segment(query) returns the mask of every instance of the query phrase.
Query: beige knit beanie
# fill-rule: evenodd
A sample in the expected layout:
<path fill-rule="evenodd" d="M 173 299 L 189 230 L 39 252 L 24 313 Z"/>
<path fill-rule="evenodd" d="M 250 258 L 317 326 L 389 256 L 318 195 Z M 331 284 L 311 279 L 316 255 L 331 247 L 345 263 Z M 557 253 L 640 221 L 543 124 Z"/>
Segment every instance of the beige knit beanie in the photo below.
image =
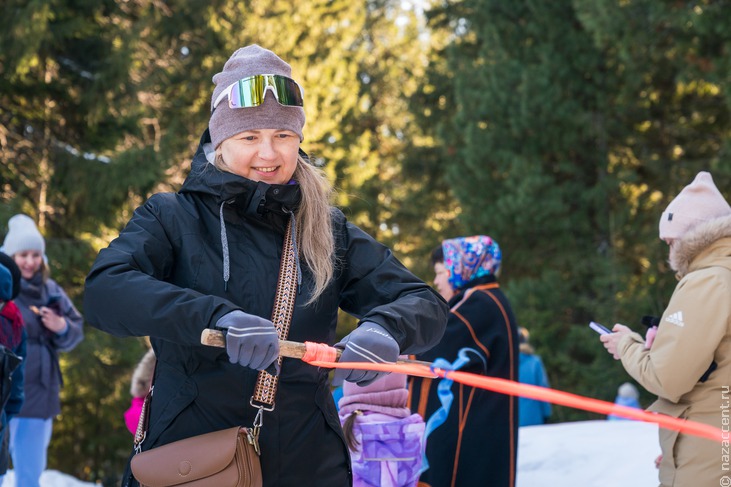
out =
<path fill-rule="evenodd" d="M 305 113 L 302 107 L 280 105 L 273 94 L 267 90 L 263 104 L 257 107 L 237 108 L 230 108 L 226 97 L 214 109 L 213 105 L 223 91 L 236 81 L 250 76 L 262 74 L 276 74 L 291 77 L 291 67 L 273 52 L 254 44 L 236 50 L 225 64 L 222 72 L 213 76 L 215 86 L 211 101 L 212 113 L 209 122 L 209 129 L 213 146 L 216 148 L 226 139 L 247 130 L 264 129 L 282 129 L 294 131 L 303 140 L 302 130 L 305 123 Z"/>
<path fill-rule="evenodd" d="M 710 173 L 704 171 L 698 173 L 693 182 L 685 187 L 671 202 L 663 213 L 659 223 L 659 233 L 660 239 L 680 239 L 690 230 L 700 224 L 717 218 L 731 215 L 731 208 L 715 185 Z"/>

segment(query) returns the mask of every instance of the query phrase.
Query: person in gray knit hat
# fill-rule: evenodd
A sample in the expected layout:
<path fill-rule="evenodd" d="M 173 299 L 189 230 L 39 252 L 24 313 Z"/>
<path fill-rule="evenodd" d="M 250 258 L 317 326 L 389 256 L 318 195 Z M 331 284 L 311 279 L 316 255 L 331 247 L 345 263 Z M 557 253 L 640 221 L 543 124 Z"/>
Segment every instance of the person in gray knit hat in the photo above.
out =
<path fill-rule="evenodd" d="M 85 314 L 90 325 L 118 336 L 149 336 L 158 362 L 148 428 L 141 452 L 185 438 L 262 421 L 259 439 L 263 486 L 351 485 L 352 480 L 349 456 L 330 389 L 328 370 L 279 356 L 279 339 L 333 344 L 340 308 L 358 318 L 360 325 L 334 346 L 341 347 L 343 362 L 395 362 L 400 353 L 416 353 L 432 347 L 442 336 L 448 310 L 441 297 L 400 263 L 389 249 L 346 220 L 343 213 L 330 205 L 331 187 L 323 171 L 310 163 L 301 148 L 305 118 L 304 91 L 290 65 L 271 51 L 254 44 L 235 51 L 214 78 L 210 118 L 185 183 L 177 194 L 156 194 L 140 207 L 117 239 L 100 252 L 85 282 Z M 384 374 L 374 371 L 338 369 L 334 380 L 367 385 Z M 270 406 L 252 398 L 256 382 L 270 383 L 272 374 L 279 376 L 275 405 Z M 272 311 L 278 288 L 291 291 L 294 302 L 290 321 Z M 201 346 L 201 332 L 211 327 L 225 333 L 225 350 Z M 129 466 L 122 485 L 137 486 L 137 480 Z M 294 256 L 292 265 L 282 266 L 284 255 Z M 279 286 L 280 267 L 288 278 Z"/>
<path fill-rule="evenodd" d="M 215 149 L 226 139 L 242 132 L 253 129 L 284 129 L 297 133 L 301 142 L 303 138 L 303 129 L 305 122 L 305 113 L 302 104 L 302 94 L 300 90 L 299 105 L 282 105 L 276 90 L 272 88 L 268 90 L 275 95 L 265 97 L 262 105 L 243 110 L 230 107 L 227 99 L 232 85 L 240 80 L 256 75 L 269 74 L 291 78 L 291 67 L 271 51 L 264 49 L 257 45 L 252 45 L 237 50 L 224 65 L 223 71 L 212 77 L 215 85 L 211 101 L 211 114 L 209 125 L 212 143 Z M 293 90 L 301 89 L 292 84 Z"/>

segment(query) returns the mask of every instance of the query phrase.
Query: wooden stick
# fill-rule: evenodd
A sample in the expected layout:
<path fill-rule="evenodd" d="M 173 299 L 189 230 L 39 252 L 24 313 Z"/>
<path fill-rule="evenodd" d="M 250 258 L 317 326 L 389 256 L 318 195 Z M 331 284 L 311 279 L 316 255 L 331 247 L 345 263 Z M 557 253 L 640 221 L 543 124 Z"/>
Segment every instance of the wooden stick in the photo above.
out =
<path fill-rule="evenodd" d="M 306 345 L 302 343 L 284 340 L 279 340 L 280 348 L 280 356 L 284 357 L 300 359 L 304 357 L 306 350 Z M 223 331 L 211 329 L 203 329 L 201 336 L 201 342 L 203 345 L 221 348 L 225 348 L 226 344 L 226 339 Z M 422 361 L 407 359 L 400 359 L 395 363 L 402 364 L 416 364 L 420 365 L 431 366 L 431 363 Z M 337 352 L 337 358 L 339 361 L 342 354 L 342 350 L 336 348 Z"/>
<path fill-rule="evenodd" d="M 279 340 L 280 348 L 280 355 L 284 357 L 300 359 L 304 357 L 306 349 L 305 343 L 301 343 L 284 340 Z M 212 329 L 204 329 L 201 335 L 201 342 L 203 345 L 221 348 L 225 348 L 226 344 L 226 340 L 224 332 Z M 342 351 L 338 349 L 337 356 L 339 360 Z"/>

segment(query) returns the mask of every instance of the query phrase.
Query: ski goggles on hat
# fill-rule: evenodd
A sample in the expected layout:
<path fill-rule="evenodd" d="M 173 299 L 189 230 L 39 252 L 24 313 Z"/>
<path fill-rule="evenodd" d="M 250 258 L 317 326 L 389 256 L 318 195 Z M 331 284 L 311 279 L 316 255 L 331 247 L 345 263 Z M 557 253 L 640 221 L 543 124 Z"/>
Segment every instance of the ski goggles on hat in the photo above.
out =
<path fill-rule="evenodd" d="M 244 108 L 260 106 L 264 102 L 267 91 L 271 90 L 278 102 L 283 106 L 303 107 L 303 91 L 296 81 L 288 77 L 274 74 L 263 74 L 243 78 L 233 83 L 222 92 L 215 101 L 213 106 L 214 110 L 226 96 L 230 108 Z"/>

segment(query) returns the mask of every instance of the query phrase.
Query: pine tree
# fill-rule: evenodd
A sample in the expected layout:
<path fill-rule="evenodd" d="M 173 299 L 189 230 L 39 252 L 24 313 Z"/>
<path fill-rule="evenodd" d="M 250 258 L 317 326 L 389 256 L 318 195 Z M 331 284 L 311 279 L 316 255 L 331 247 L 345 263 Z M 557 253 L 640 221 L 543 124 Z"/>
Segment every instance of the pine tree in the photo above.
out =
<path fill-rule="evenodd" d="M 84 278 L 97 250 L 107 245 L 131 216 L 131 211 L 156 190 L 177 191 L 189 169 L 191 157 L 210 115 L 211 78 L 235 49 L 254 42 L 271 49 L 293 65 L 294 76 L 305 86 L 307 122 L 303 148 L 324 164 L 340 191 L 336 202 L 352 220 L 379 237 L 394 235 L 396 200 L 405 192 L 398 183 L 398 159 L 408 118 L 400 93 L 412 81 L 401 63 L 419 51 L 414 23 L 407 25 L 399 17 L 410 16 L 415 23 L 413 12 L 403 12 L 399 2 L 312 1 L 294 8 L 285 4 L 223 0 L 211 2 L 174 0 L 167 2 L 64 2 L 51 8 L 50 2 L 14 3 L 0 39 L 3 78 L 1 126 L 3 136 L 3 219 L 20 210 L 42 220 L 56 277 L 79 302 Z M 129 401 L 129 377 L 144 348 L 139 339 L 120 340 L 87 327 L 86 339 L 73 353 L 63 356 L 62 365 L 68 386 L 63 391 L 64 410 L 55 427 L 49 465 L 86 480 L 117 484 L 132 441 L 120 418 Z"/>
<path fill-rule="evenodd" d="M 120 153 L 142 135 L 135 124 L 140 112 L 136 89 L 129 73 L 134 71 L 127 30 L 134 20 L 123 7 L 113 2 L 20 2 L 12 0 L 4 3 L 0 34 L 0 128 L 2 192 L 0 203 L 1 234 L 6 230 L 4 222 L 14 213 L 24 212 L 36 219 L 45 237 L 52 277 L 60 283 L 80 308 L 84 277 L 95 254 L 97 238 L 104 238 L 103 231 L 91 237 L 88 232 L 97 231 L 99 222 L 110 221 L 131 193 L 143 192 L 163 176 L 155 164 L 141 165 L 137 157 L 146 151 Z M 61 364 L 67 382 L 62 394 L 64 413 L 55 424 L 54 439 L 49 455 L 49 466 L 92 480 L 101 478 L 105 465 L 118 464 L 121 456 L 127 454 L 129 439 L 113 433 L 123 429 L 119 416 L 129 399 L 122 381 L 138 357 L 131 349 L 117 349 L 106 337 L 87 328 L 85 341 L 73 352 L 62 355 Z M 110 368 L 110 357 L 117 357 Z"/>
<path fill-rule="evenodd" d="M 723 180 L 728 174 L 719 164 L 727 139 L 727 103 L 719 83 L 728 76 L 723 50 L 726 35 L 712 29 L 713 12 L 722 7 L 706 1 L 703 6 L 639 2 L 512 2 L 465 0 L 431 10 L 430 26 L 450 42 L 442 49 L 439 45 L 429 72 L 432 92 L 422 91 L 421 98 L 438 97 L 439 107 L 424 110 L 441 156 L 435 163 L 458 199 L 468 233 L 489 233 L 504 249 L 503 280 L 522 324 L 533 331 L 533 340 L 547 351 L 546 362 L 555 387 L 611 400 L 623 375 L 586 328 L 589 319 L 637 325 L 642 314 L 659 314 L 672 288 L 671 276 L 663 262 L 665 249 L 657 239 L 657 219 L 665 203 L 706 163 Z M 559 418 L 576 417 L 575 413 L 560 411 Z"/>

